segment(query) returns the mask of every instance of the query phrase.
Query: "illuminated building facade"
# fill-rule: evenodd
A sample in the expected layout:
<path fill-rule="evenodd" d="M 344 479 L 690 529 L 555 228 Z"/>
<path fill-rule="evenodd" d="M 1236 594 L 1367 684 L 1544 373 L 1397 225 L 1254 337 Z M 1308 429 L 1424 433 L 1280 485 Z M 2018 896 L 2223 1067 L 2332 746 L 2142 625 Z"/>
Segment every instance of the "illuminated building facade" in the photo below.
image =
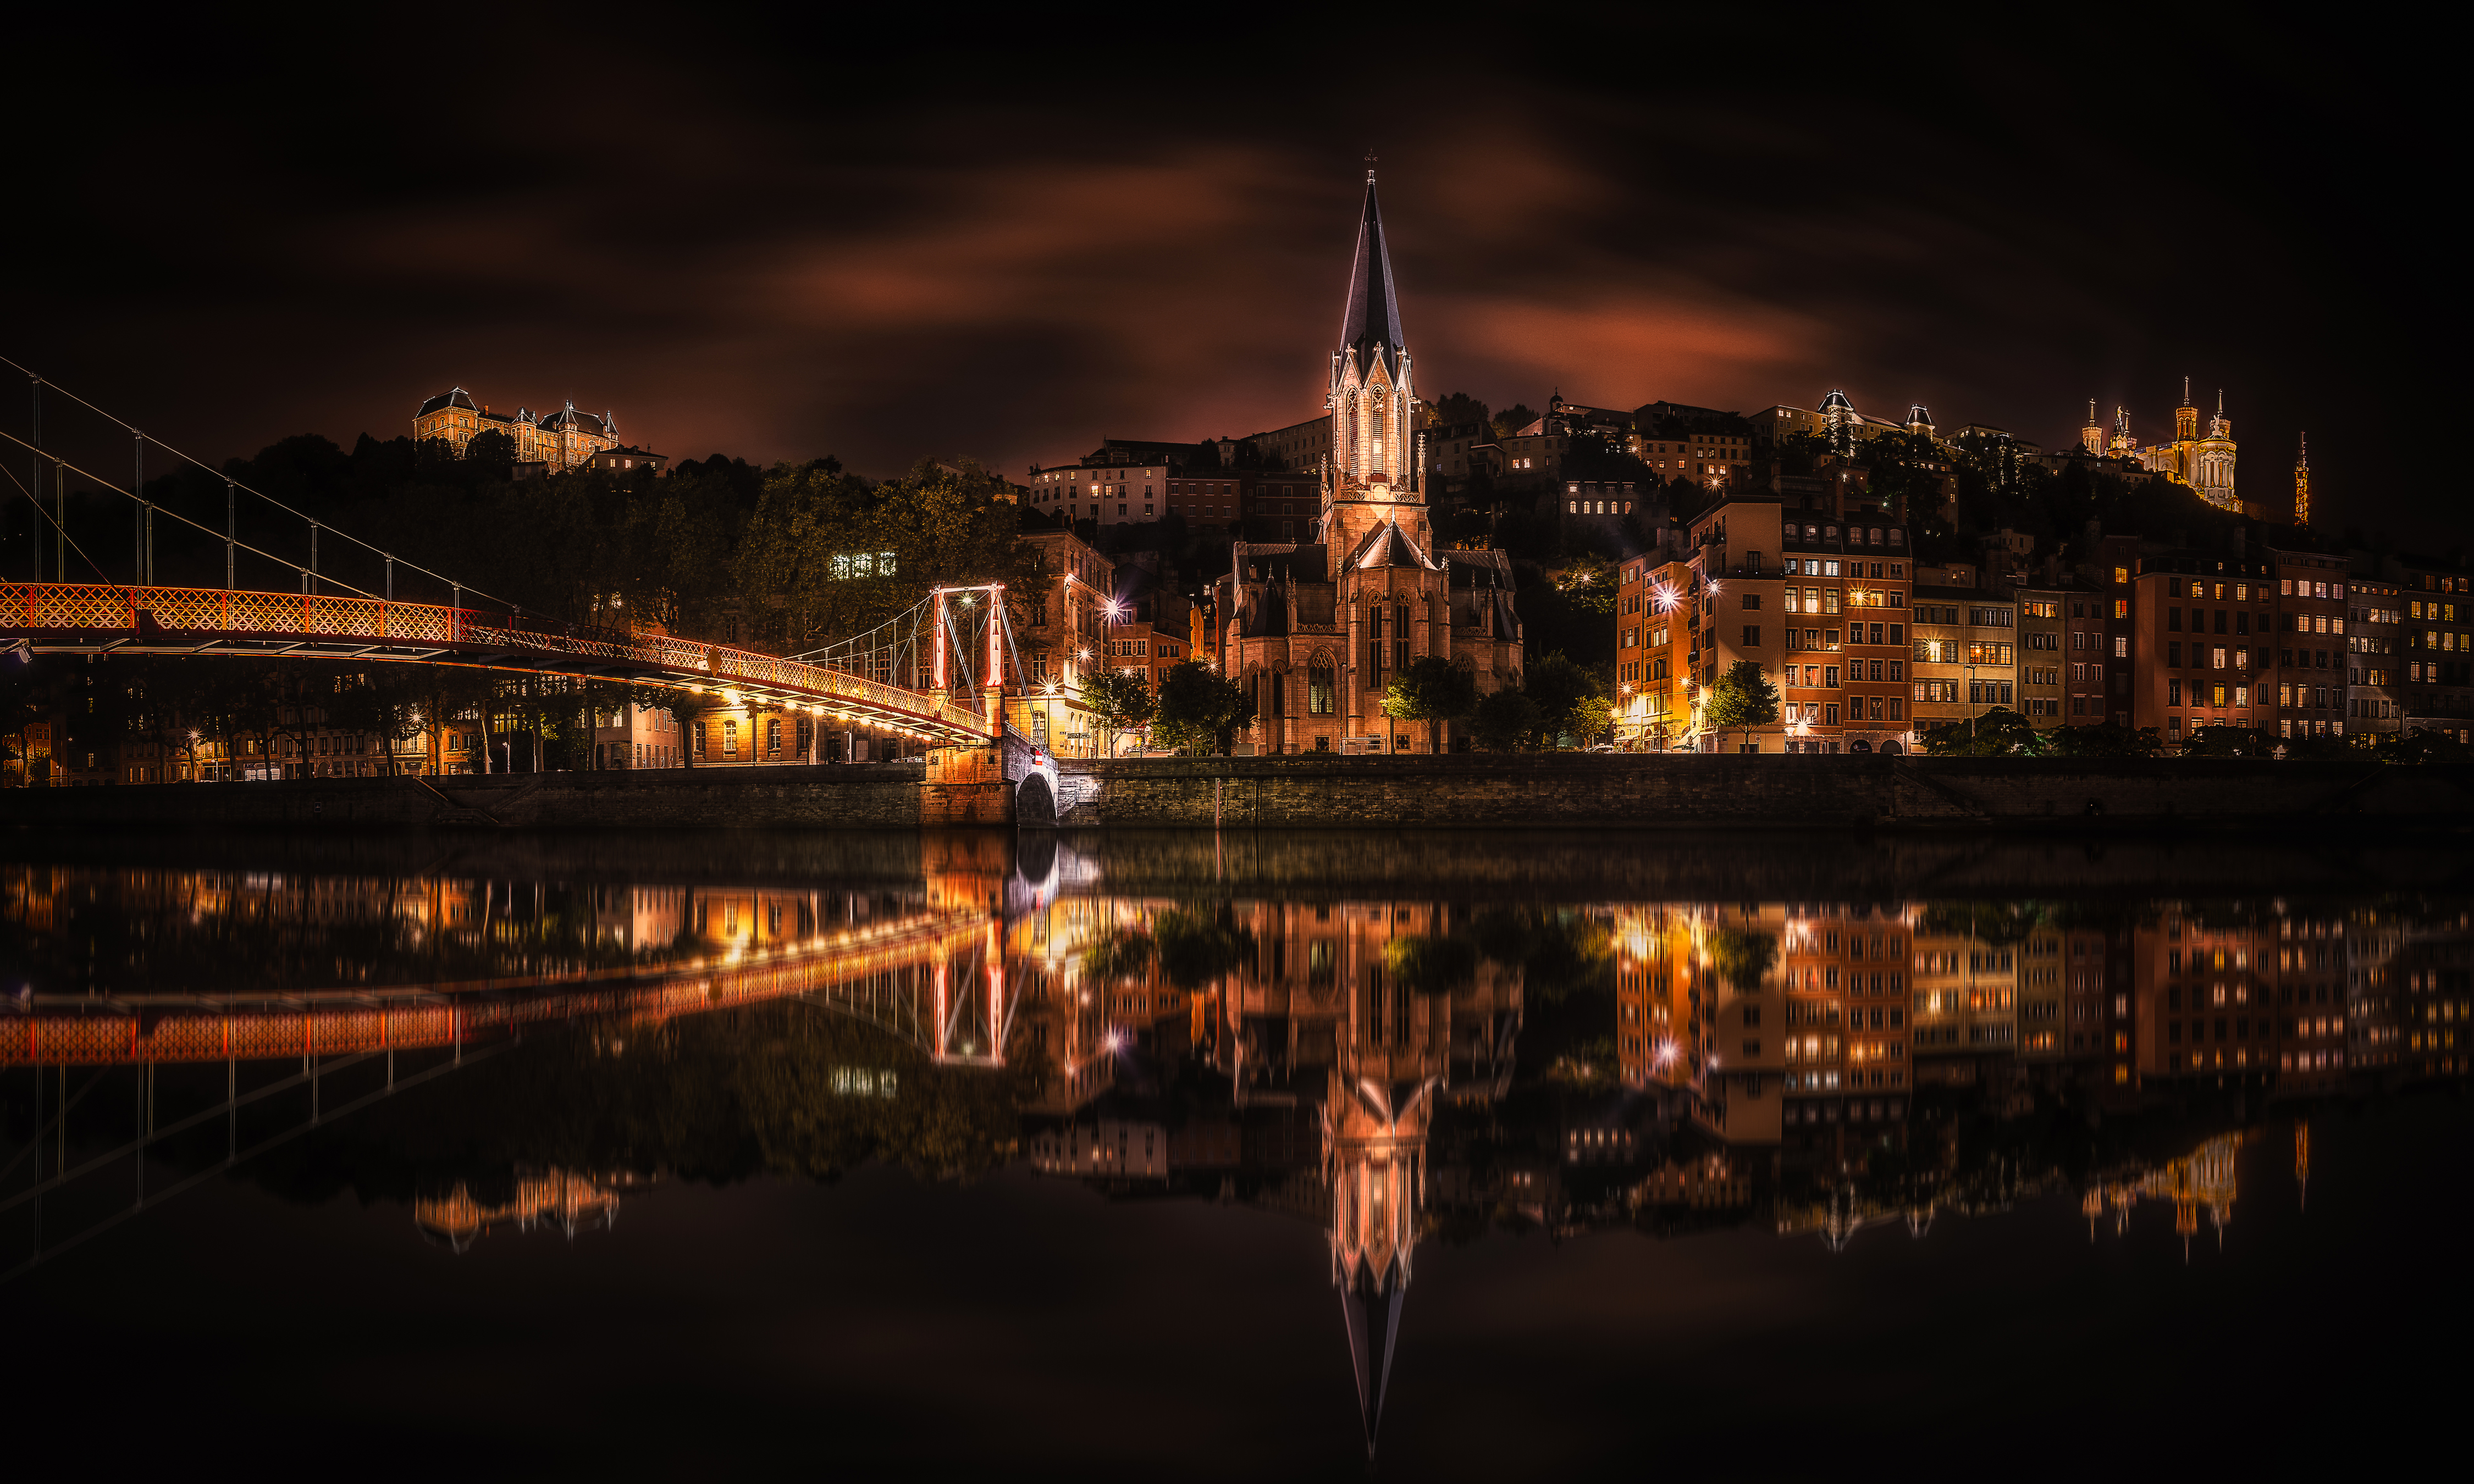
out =
<path fill-rule="evenodd" d="M 2135 686 L 2132 726 L 2154 729 L 2168 747 L 2179 747 L 2202 728 L 2226 726 L 2252 730 L 2277 721 L 2273 638 L 2276 606 L 2270 563 L 2177 557 L 2144 561 L 2134 581 L 2133 637 Z"/>
<path fill-rule="evenodd" d="M 2409 702 L 2405 650 L 2406 597 L 2397 579 L 2373 577 L 2357 571 L 2349 575 L 2347 596 L 2348 732 L 2401 732 Z"/>
<path fill-rule="evenodd" d="M 1953 562 L 1919 569 L 1911 596 L 1913 726 L 1918 732 L 1935 726 L 1971 721 L 1997 707 L 2018 710 L 2022 654 L 2018 598 L 1979 586 L 1975 564 Z"/>
<path fill-rule="evenodd" d="M 1908 667 L 1910 568 L 1905 525 L 1875 508 L 1769 494 L 1731 499 L 1694 519 L 1682 558 L 1633 558 L 1621 566 L 1615 610 L 1618 733 L 1632 746 L 1771 753 L 1904 752 L 1912 745 Z M 1780 720 L 1751 730 L 1711 728 L 1705 713 L 1710 689 L 1734 663 L 1755 662 L 1781 692 Z"/>
<path fill-rule="evenodd" d="M 1502 551 L 1440 551 L 1429 522 L 1414 424 L 1418 403 L 1372 176 L 1370 170 L 1340 346 L 1331 355 L 1326 394 L 1333 443 L 1322 468 L 1322 509 L 1310 542 L 1236 542 L 1230 573 L 1214 587 L 1221 672 L 1254 695 L 1257 718 L 1244 739 L 1257 753 L 1343 752 L 1421 753 L 1455 745 L 1446 730 L 1391 719 L 1382 708 L 1390 682 L 1418 659 L 1440 657 L 1469 674 L 1480 696 L 1520 682 L 1522 653 L 1510 560 Z"/>
<path fill-rule="evenodd" d="M 2187 486 L 2214 507 L 2242 513 L 2243 509 L 2235 493 L 2236 446 L 2220 393 L 2217 411 L 2201 430 L 2199 411 L 2192 401 L 2189 380 L 2185 378 L 2184 397 L 2174 414 L 2173 441 L 2143 447 L 2128 434 L 2126 414 L 2119 414 L 2114 452 L 2137 458 L 2147 469 Z"/>
<path fill-rule="evenodd" d="M 580 413 L 570 400 L 558 412 L 540 416 L 521 406 L 513 414 L 497 414 L 486 404 L 479 404 L 460 386 L 424 400 L 413 420 L 413 436 L 417 443 L 438 442 L 461 458 L 473 438 L 492 430 L 507 437 L 514 448 L 511 463 L 543 465 L 547 472 L 562 472 L 585 467 L 596 457 L 621 448 L 613 414 Z M 663 457 L 629 449 L 626 454 L 651 463 Z"/>
<path fill-rule="evenodd" d="M 2399 566 L 2404 602 L 2403 656 L 2409 696 L 2406 704 L 2408 730 L 2444 731 L 2460 741 L 2474 741 L 2474 577 L 2460 563 L 2409 560 Z"/>
<path fill-rule="evenodd" d="M 2261 725 L 2271 723 L 2280 737 L 2346 735 L 2352 708 L 2349 682 L 2358 664 L 2356 635 L 2349 633 L 2349 571 L 2344 558 L 2316 553 L 2272 552 L 2276 585 L 2273 601 L 2277 611 L 2273 672 L 2260 675 Z M 2266 711 L 2268 685 L 2274 684 L 2274 712 Z M 2261 648 L 2261 666 L 2266 671 L 2270 651 Z"/>
<path fill-rule="evenodd" d="M 1968 1085 L 1977 1083 L 1990 1061 L 2011 1057 L 2019 1046 L 2020 991 L 2025 940 L 1981 933 L 1971 920 L 1946 912 L 1918 919 L 1912 934 L 1909 1039 L 1916 1081 Z"/>

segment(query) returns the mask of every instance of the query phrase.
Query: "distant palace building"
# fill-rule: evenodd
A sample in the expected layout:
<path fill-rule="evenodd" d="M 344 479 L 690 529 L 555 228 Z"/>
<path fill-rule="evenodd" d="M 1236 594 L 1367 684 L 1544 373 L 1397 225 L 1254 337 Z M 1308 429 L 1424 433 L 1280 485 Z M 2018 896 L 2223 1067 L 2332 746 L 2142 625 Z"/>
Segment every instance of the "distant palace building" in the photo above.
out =
<path fill-rule="evenodd" d="M 564 472 L 597 463 L 618 468 L 631 456 L 659 467 L 661 456 L 622 446 L 616 431 L 614 415 L 583 413 L 570 400 L 561 411 L 541 416 L 520 405 L 512 414 L 498 414 L 459 386 L 424 400 L 413 421 L 415 442 L 444 442 L 461 458 L 473 439 L 491 430 L 504 434 L 514 445 L 511 463 L 542 465 L 545 472 Z M 595 457 L 616 454 L 617 460 Z"/>
<path fill-rule="evenodd" d="M 1339 347 L 1331 353 L 1326 396 L 1330 444 L 1320 456 L 1321 511 L 1309 542 L 1237 542 L 1230 574 L 1218 584 L 1216 611 L 1224 614 L 1222 671 L 1254 694 L 1257 711 L 1249 739 L 1261 753 L 1429 751 L 1427 724 L 1395 721 L 1382 711 L 1386 686 L 1415 660 L 1437 656 L 1470 673 L 1480 695 L 1519 684 L 1522 654 L 1510 560 L 1501 550 L 1438 551 L 1426 503 L 1417 424 L 1419 408 L 1370 169 Z"/>

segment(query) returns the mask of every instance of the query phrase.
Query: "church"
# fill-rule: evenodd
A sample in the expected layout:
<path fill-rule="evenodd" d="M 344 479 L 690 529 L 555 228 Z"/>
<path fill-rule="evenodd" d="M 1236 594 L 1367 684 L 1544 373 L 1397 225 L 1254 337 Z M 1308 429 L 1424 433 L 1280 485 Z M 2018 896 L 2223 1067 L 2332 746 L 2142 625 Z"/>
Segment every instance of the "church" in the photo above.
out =
<path fill-rule="evenodd" d="M 1424 657 L 1440 656 L 1471 674 L 1479 696 L 1521 683 L 1522 651 L 1510 558 L 1500 550 L 1440 550 L 1429 520 L 1419 403 L 1401 323 L 1373 176 L 1370 168 L 1338 349 L 1331 354 L 1325 400 L 1330 430 L 1329 449 L 1318 453 L 1321 505 L 1307 542 L 1235 543 L 1230 573 L 1215 586 L 1222 673 L 1248 688 L 1257 706 L 1253 729 L 1240 737 L 1257 754 L 1421 752 L 1467 748 L 1466 730 L 1394 720 L 1382 711 L 1385 689 L 1401 671 Z"/>

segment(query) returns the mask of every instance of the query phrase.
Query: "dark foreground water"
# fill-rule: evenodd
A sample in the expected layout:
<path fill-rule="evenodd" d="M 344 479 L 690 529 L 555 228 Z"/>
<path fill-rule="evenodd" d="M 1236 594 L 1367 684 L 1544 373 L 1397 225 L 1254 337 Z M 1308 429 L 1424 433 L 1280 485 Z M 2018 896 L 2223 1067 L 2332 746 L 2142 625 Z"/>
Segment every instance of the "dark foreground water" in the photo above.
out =
<path fill-rule="evenodd" d="M 1764 1477 L 1987 1468 L 2028 1476 L 2374 1464 L 2425 1451 L 2462 1392 L 2474 890 L 2463 850 L 2314 839 L 2048 845 L 2021 841 L 1203 834 L 1038 840 L 996 836 L 112 837 L 0 842 L 0 1417 L 90 1463 L 374 1477 L 906 1475 L 1361 1476 L 1436 1477 L 1536 1477 L 1581 1470 Z"/>

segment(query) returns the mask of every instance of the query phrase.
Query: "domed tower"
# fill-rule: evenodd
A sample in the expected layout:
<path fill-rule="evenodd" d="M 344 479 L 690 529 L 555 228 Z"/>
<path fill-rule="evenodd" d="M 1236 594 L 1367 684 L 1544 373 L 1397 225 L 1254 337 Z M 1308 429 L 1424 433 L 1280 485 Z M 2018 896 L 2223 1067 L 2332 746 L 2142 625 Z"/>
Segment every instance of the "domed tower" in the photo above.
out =
<path fill-rule="evenodd" d="M 1833 389 L 1824 396 L 1818 410 L 1831 451 L 1841 454 L 1852 454 L 1860 425 L 1860 418 L 1843 390 Z"/>
<path fill-rule="evenodd" d="M 2208 422 L 2205 434 L 2192 446 L 2192 487 L 2201 497 L 2219 508 L 2237 511 L 2241 508 L 2235 491 L 2236 447 L 2230 422 L 2223 410 L 2223 395 L 2220 390 L 2218 412 Z"/>

